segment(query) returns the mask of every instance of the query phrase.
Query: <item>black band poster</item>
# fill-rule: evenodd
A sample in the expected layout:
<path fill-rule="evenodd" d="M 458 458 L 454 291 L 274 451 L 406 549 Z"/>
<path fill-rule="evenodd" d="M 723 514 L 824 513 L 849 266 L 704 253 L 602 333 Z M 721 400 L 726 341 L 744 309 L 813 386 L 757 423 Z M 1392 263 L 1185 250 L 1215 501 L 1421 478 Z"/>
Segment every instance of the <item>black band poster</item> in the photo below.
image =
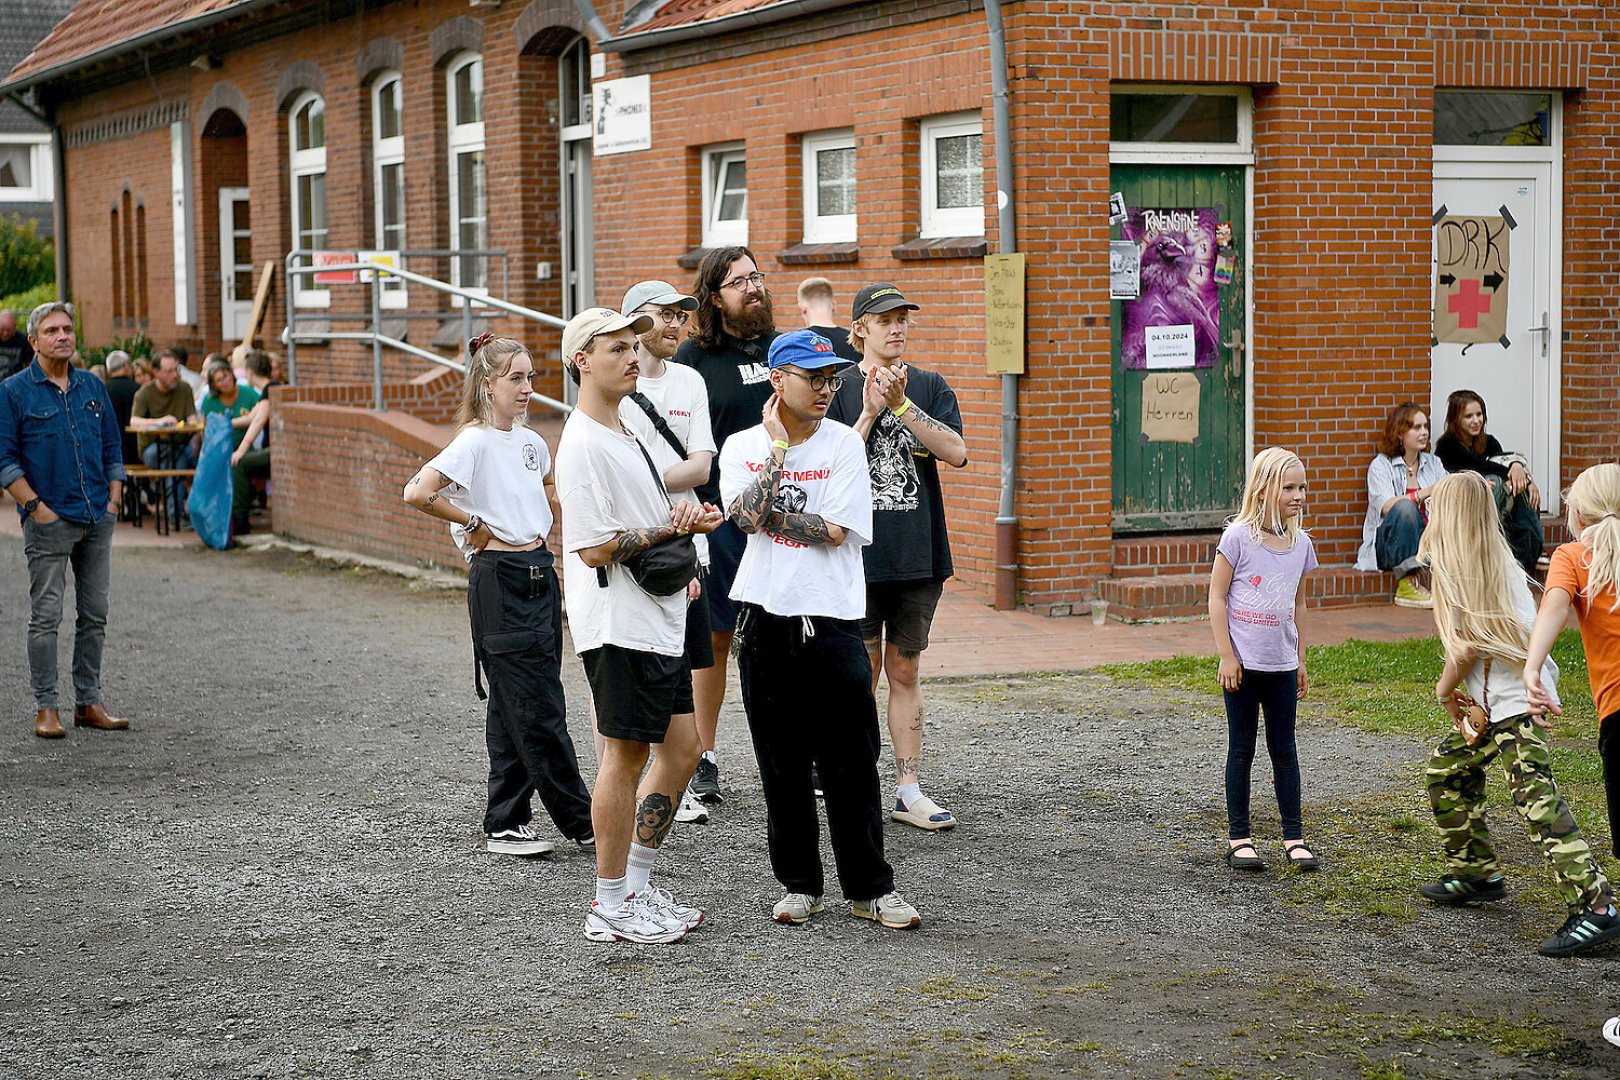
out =
<path fill-rule="evenodd" d="M 1167 209 L 1131 208 L 1123 228 L 1124 237 L 1140 245 L 1139 298 L 1122 302 L 1122 363 L 1126 369 L 1162 369 L 1215 366 L 1220 335 L 1219 286 L 1216 280 L 1218 214 L 1215 209 Z"/>

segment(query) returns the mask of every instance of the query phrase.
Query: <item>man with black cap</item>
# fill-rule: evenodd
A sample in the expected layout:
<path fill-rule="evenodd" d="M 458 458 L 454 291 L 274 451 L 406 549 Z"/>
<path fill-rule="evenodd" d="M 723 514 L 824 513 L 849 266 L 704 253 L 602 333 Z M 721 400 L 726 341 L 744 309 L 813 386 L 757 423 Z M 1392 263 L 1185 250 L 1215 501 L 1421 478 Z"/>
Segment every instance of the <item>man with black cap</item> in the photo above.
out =
<path fill-rule="evenodd" d="M 639 372 L 635 391 L 620 404 L 623 423 L 638 435 L 653 457 L 672 500 L 698 500 L 695 489 L 709 480 L 716 448 L 710 431 L 708 395 L 703 378 L 687 366 L 668 363 L 679 348 L 682 331 L 699 302 L 663 281 L 652 280 L 635 283 L 625 294 L 621 309 L 628 317 L 651 316 L 653 327 L 639 335 Z M 715 660 L 707 600 L 701 596 L 702 576 L 689 586 L 686 628 L 686 655 L 693 673 L 714 667 Z M 676 820 L 683 822 L 706 822 L 710 812 L 690 789 L 682 797 Z M 694 536 L 701 565 L 709 566 L 707 537 Z M 704 748 L 712 746 L 713 730 Z"/>
<path fill-rule="evenodd" d="M 966 465 L 967 455 L 956 397 L 942 375 L 903 363 L 913 312 L 919 309 L 892 284 L 876 283 L 863 287 L 854 297 L 849 342 L 862 351 L 861 379 L 850 378 L 834 398 L 827 416 L 851 425 L 866 442 L 874 504 L 873 541 L 863 551 L 867 593 L 862 632 L 872 667 L 874 690 L 879 672 L 887 671 L 889 686 L 887 722 L 894 754 L 897 790 L 889 817 L 926 830 L 949 829 L 957 823 L 952 814 L 920 791 L 923 708 L 918 665 L 944 585 L 953 572 L 937 464 L 941 460 L 958 469 Z"/>
<path fill-rule="evenodd" d="M 729 515 L 749 538 L 730 593 L 739 606 L 738 661 L 743 699 L 760 771 L 768 818 L 768 844 L 773 871 L 788 893 L 773 907 L 774 919 L 799 925 L 823 909 L 823 874 L 812 766 L 819 772 L 838 877 L 853 914 L 896 929 L 920 926 L 920 914 L 895 891 L 893 871 L 883 854 L 882 798 L 876 766 L 880 743 L 869 661 L 860 636 L 866 589 L 859 551 L 871 538 L 873 505 L 864 448 L 854 430 L 824 417 L 849 362 L 837 356 L 829 340 L 807 329 L 776 337 L 767 354 L 773 394 L 763 408 L 761 424 L 732 436 L 721 450 L 721 486 Z"/>
<path fill-rule="evenodd" d="M 603 743 L 592 804 L 597 860 L 596 895 L 586 916 L 584 934 L 591 941 L 674 942 L 702 922 L 702 912 L 679 903 L 649 881 L 655 854 L 674 822 L 675 806 L 699 754 L 692 714 L 691 672 L 684 655 L 685 592 L 660 595 L 645 591 L 624 565 L 636 556 L 687 533 L 709 533 L 723 520 L 718 508 L 669 499 L 649 453 L 621 420 L 621 400 L 635 390 L 639 370 L 637 336 L 652 330 L 654 319 L 591 307 L 571 318 L 562 335 L 563 366 L 580 388 L 577 406 L 565 425 L 556 456 L 556 487 L 562 510 L 565 598 L 571 634 L 585 667 Z M 660 746 L 652 767 L 642 779 L 652 743 Z"/>

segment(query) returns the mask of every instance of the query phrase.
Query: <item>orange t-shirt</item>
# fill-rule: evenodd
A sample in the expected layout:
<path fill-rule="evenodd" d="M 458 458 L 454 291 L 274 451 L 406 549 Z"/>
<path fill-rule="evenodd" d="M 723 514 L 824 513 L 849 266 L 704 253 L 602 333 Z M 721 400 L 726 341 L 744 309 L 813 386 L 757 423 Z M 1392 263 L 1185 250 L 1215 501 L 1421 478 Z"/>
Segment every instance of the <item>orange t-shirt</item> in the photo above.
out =
<path fill-rule="evenodd" d="M 1559 545 L 1551 557 L 1546 583 L 1547 589 L 1562 589 L 1571 596 L 1578 615 L 1594 703 L 1600 720 L 1620 712 L 1620 610 L 1612 610 L 1617 595 L 1612 585 L 1597 597 L 1590 599 L 1583 593 L 1588 581 L 1587 552 L 1579 540 Z"/>

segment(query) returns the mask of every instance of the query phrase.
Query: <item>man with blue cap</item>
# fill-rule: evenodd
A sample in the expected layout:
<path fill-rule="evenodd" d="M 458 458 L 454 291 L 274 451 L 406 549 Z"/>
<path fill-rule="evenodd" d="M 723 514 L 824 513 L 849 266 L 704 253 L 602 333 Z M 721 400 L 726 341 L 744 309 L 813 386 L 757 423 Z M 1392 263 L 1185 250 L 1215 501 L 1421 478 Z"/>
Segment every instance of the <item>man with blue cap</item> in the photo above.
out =
<path fill-rule="evenodd" d="M 867 605 L 861 548 L 871 542 L 873 506 L 865 446 L 851 427 L 825 418 L 849 361 L 839 357 L 828 339 L 808 329 L 777 336 L 767 352 L 771 395 L 764 407 L 761 424 L 729 437 L 721 451 L 720 488 L 726 511 L 748 538 L 729 596 L 740 606 L 736 637 L 741 688 L 767 806 L 768 844 L 774 873 L 787 891 L 772 911 L 775 920 L 799 925 L 823 909 L 824 884 L 812 766 L 819 775 L 839 882 L 854 914 L 892 928 L 916 928 L 921 916 L 895 889 L 892 869 L 884 857 L 882 800 L 876 764 L 881 744 L 871 670 L 859 627 Z"/>

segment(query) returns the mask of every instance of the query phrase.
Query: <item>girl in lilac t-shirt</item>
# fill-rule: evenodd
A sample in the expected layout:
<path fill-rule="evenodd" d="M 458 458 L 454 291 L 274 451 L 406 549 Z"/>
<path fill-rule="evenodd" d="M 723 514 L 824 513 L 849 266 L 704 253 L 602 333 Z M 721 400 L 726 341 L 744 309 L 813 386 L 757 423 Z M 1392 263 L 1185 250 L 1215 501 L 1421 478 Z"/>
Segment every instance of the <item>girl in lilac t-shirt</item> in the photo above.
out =
<path fill-rule="evenodd" d="M 1251 777 L 1260 717 L 1264 713 L 1267 750 L 1272 762 L 1285 851 L 1290 862 L 1300 870 L 1317 870 L 1319 862 L 1303 840 L 1299 770 L 1295 737 L 1296 704 L 1307 694 L 1308 679 L 1300 642 L 1300 581 L 1318 563 L 1310 538 L 1299 526 L 1305 500 L 1306 474 L 1300 459 L 1293 452 L 1274 446 L 1261 451 L 1251 464 L 1240 511 L 1223 533 L 1212 570 L 1209 603 L 1227 717 L 1229 739 L 1225 777 L 1229 832 L 1228 864 L 1235 869 L 1258 871 L 1266 868 L 1253 843 L 1249 820 Z"/>

